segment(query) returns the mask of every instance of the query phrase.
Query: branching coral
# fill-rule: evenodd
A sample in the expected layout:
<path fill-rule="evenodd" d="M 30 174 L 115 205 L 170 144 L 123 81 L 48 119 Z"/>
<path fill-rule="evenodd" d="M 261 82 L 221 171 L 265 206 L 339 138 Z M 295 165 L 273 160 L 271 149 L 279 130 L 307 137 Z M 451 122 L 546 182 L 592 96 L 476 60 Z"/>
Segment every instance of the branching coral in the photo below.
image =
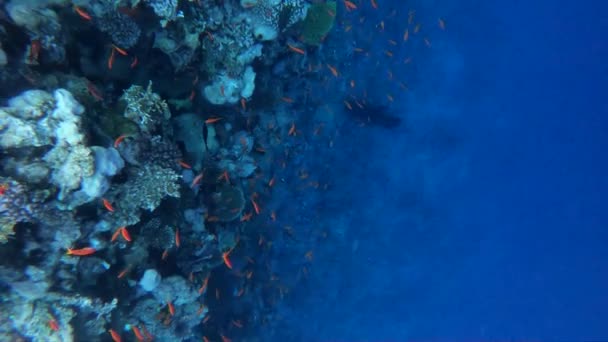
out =
<path fill-rule="evenodd" d="M 157 94 L 152 91 L 152 82 L 149 82 L 147 89 L 137 85 L 133 85 L 124 91 L 121 100 L 126 106 L 124 116 L 137 124 L 142 132 L 149 133 L 159 124 L 164 120 L 168 120 L 171 116 L 167 103 Z"/>
<path fill-rule="evenodd" d="M 163 168 L 154 164 L 150 164 L 140 168 L 130 176 L 128 181 L 109 191 L 108 198 L 112 199 L 116 207 L 116 212 L 112 214 L 111 218 L 119 226 L 128 225 L 132 225 L 139 222 L 140 210 L 144 209 L 151 211 L 157 208 L 164 197 L 169 196 L 179 198 L 180 196 L 178 181 L 181 177 L 170 169 Z"/>

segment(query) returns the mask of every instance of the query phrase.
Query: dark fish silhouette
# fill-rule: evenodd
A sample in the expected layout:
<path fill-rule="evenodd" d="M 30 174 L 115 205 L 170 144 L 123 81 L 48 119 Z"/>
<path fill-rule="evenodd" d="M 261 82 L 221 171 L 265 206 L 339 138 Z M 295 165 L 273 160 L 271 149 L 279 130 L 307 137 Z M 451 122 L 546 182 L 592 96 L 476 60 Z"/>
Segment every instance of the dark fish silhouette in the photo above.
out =
<path fill-rule="evenodd" d="M 208 136 L 208 128 L 206 123 L 203 123 L 203 139 L 207 152 L 208 150 L 207 140 Z"/>

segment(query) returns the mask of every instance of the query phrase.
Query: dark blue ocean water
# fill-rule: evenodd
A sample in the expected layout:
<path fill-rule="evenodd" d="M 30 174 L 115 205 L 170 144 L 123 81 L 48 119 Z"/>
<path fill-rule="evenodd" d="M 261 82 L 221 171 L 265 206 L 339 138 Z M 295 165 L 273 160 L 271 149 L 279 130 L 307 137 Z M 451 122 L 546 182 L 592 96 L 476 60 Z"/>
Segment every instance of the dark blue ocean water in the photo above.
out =
<path fill-rule="evenodd" d="M 297 297 L 283 307 L 287 330 L 294 331 L 305 340 L 341 340 L 470 339 L 504 338 L 555 340 L 608 340 L 608 212 L 605 200 L 608 193 L 608 163 L 605 156 L 608 143 L 608 65 L 608 33 L 607 6 L 597 1 L 448 1 L 390 2 L 378 0 L 381 9 L 393 6 L 405 14 L 410 7 L 427 23 L 441 16 L 446 21 L 446 31 L 430 33 L 432 48 L 413 52 L 417 68 L 406 75 L 412 89 L 390 106 L 407 122 L 393 131 L 374 127 L 344 131 L 333 159 L 333 205 L 344 203 L 325 219 L 335 232 L 331 244 L 318 249 L 310 279 L 301 284 Z M 358 81 L 376 84 L 363 62 L 353 72 L 369 79 Z M 382 17 L 364 5 L 370 19 Z"/>

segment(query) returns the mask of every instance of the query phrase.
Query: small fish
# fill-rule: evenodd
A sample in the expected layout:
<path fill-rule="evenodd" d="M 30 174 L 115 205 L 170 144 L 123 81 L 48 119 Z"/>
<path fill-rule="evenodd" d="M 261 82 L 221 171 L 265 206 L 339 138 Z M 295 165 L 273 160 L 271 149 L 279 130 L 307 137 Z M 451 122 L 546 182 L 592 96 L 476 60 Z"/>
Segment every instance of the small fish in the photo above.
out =
<path fill-rule="evenodd" d="M 104 207 L 110 212 L 114 212 L 115 210 L 112 205 L 107 199 L 103 198 L 102 197 L 102 202 Z"/>
<path fill-rule="evenodd" d="M 352 105 L 347 101 L 345 100 L 343 101 L 346 107 L 350 110 L 354 109 L 353 108 Z"/>
<path fill-rule="evenodd" d="M 175 244 L 177 248 L 179 248 L 181 244 L 179 230 L 180 229 L 176 228 L 175 235 Z"/>
<path fill-rule="evenodd" d="M 187 163 L 181 160 L 179 160 L 178 163 L 180 166 L 186 169 L 192 169 L 191 165 L 190 165 Z"/>
<path fill-rule="evenodd" d="M 203 133 L 203 140 L 205 147 L 205 148 L 208 152 L 209 149 L 207 139 L 208 141 L 208 128 L 207 123 L 203 123 L 202 127 Z"/>
<path fill-rule="evenodd" d="M 218 181 L 222 179 L 225 179 L 227 183 L 230 183 L 230 180 L 229 175 L 227 170 L 226 170 L 218 177 Z"/>
<path fill-rule="evenodd" d="M 192 90 L 188 98 L 188 99 L 191 103 L 194 99 L 196 95 L 196 92 L 193 90 Z"/>
<path fill-rule="evenodd" d="M 49 328 L 53 331 L 57 331 L 59 330 L 59 326 L 57 321 L 53 318 L 50 320 L 49 321 Z"/>
<path fill-rule="evenodd" d="M 138 60 L 137 56 L 134 56 L 134 57 L 131 64 L 130 63 L 130 68 L 132 69 L 136 67 L 138 64 Z"/>
<path fill-rule="evenodd" d="M 75 5 L 74 4 L 74 9 L 77 14 L 84 19 L 89 21 L 92 20 L 92 17 L 85 11 L 79 7 Z"/>
<path fill-rule="evenodd" d="M 240 102 L 241 104 L 242 109 L 245 110 L 246 110 L 246 100 L 245 98 L 241 98 Z"/>
<path fill-rule="evenodd" d="M 357 9 L 357 7 L 353 2 L 346 0 L 344 0 L 344 4 L 346 8 L 348 11 Z"/>
<path fill-rule="evenodd" d="M 427 47 L 431 47 L 431 43 L 429 39 L 425 37 L 423 40 L 425 44 Z"/>
<path fill-rule="evenodd" d="M 165 260 L 168 257 L 169 253 L 168 249 L 165 249 L 162 254 L 161 259 L 161 260 Z"/>
<path fill-rule="evenodd" d="M 111 238 L 111 242 L 113 242 L 117 240 L 118 236 L 120 236 L 121 232 L 121 228 L 118 228 L 113 234 Z"/>
<path fill-rule="evenodd" d="M 139 329 L 136 325 L 132 325 L 131 327 L 134 334 L 137 340 L 141 342 L 144 341 L 144 337 Z"/>
<path fill-rule="evenodd" d="M 326 65 L 329 69 L 334 77 L 338 77 L 339 74 L 337 69 L 331 65 L 330 64 L 326 64 Z"/>
<path fill-rule="evenodd" d="M 256 202 L 252 197 L 250 200 L 253 206 L 255 212 L 259 215 L 260 213 L 260 208 Z"/>
<path fill-rule="evenodd" d="M 130 265 L 128 266 L 119 273 L 117 277 L 119 279 L 121 279 L 127 275 L 131 269 L 131 267 Z"/>
<path fill-rule="evenodd" d="M 175 309 L 173 304 L 169 301 L 167 302 L 168 308 L 168 310 L 171 316 L 174 316 L 175 314 Z"/>
<path fill-rule="evenodd" d="M 353 80 L 351 80 L 350 83 L 351 88 L 354 88 L 356 85 L 355 81 Z"/>
<path fill-rule="evenodd" d="M 122 342 L 122 338 L 121 337 L 115 330 L 111 329 L 109 329 L 108 332 L 110 335 L 113 341 L 114 342 Z"/>
<path fill-rule="evenodd" d="M 377 2 L 374 0 L 370 0 L 371 4 L 371 6 L 375 9 L 379 8 L 378 7 Z"/>
<path fill-rule="evenodd" d="M 130 234 L 126 228 L 126 227 L 122 226 L 124 227 L 119 228 L 121 233 L 121 235 L 126 241 L 131 242 L 132 240 Z"/>
<path fill-rule="evenodd" d="M 222 341 L 223 342 L 232 342 L 231 339 L 230 339 L 225 336 L 221 334 L 220 334 Z"/>
<path fill-rule="evenodd" d="M 409 37 L 409 29 L 406 29 L 404 32 L 403 37 L 403 41 L 406 42 L 408 41 Z"/>
<path fill-rule="evenodd" d="M 113 66 L 115 59 L 115 50 L 113 49 L 112 48 L 111 53 L 108 59 L 107 65 L 109 70 L 110 70 L 114 67 Z"/>
<path fill-rule="evenodd" d="M 281 97 L 281 100 L 287 103 L 292 103 L 295 101 L 292 98 L 288 97 Z"/>
<path fill-rule="evenodd" d="M 442 18 L 439 18 L 438 21 L 439 28 L 442 30 L 445 30 L 446 27 L 445 22 Z"/>
<path fill-rule="evenodd" d="M 201 286 L 198 291 L 199 294 L 202 294 L 205 290 L 207 287 L 210 275 L 208 275 L 203 282 Z"/>
<path fill-rule="evenodd" d="M 305 257 L 310 263 L 313 259 L 313 251 L 312 250 L 308 251 L 305 255 Z"/>
<path fill-rule="evenodd" d="M 203 178 L 204 174 L 204 170 L 203 172 L 199 173 L 193 180 L 191 184 L 191 188 L 193 188 L 200 183 Z"/>
<path fill-rule="evenodd" d="M 223 253 L 222 256 L 223 261 L 226 266 L 230 269 L 234 268 L 229 258 L 229 254 L 230 254 L 232 250 Z"/>
<path fill-rule="evenodd" d="M 296 134 L 296 129 L 295 122 L 292 122 L 292 124 L 288 132 L 288 135 L 291 136 L 295 136 Z"/>
<path fill-rule="evenodd" d="M 86 84 L 88 92 L 91 94 L 96 101 L 103 101 L 103 97 L 102 94 L 96 86 L 91 82 L 87 80 L 87 84 Z"/>
<path fill-rule="evenodd" d="M 276 212 L 274 211 L 272 211 L 270 215 L 271 219 L 273 222 L 276 221 Z"/>
<path fill-rule="evenodd" d="M 117 46 L 113 44 L 112 43 L 112 48 L 114 49 L 120 54 L 124 56 L 128 56 L 127 50 L 126 52 L 124 49 L 120 48 Z"/>
<path fill-rule="evenodd" d="M 243 324 L 238 320 L 232 320 L 231 322 L 235 327 L 239 328 L 243 328 Z M 241 291 L 244 291 L 242 288 Z"/>
<path fill-rule="evenodd" d="M 305 55 L 307 53 L 304 50 L 297 47 L 293 46 L 289 44 L 287 44 L 287 45 L 290 50 L 299 54 Z"/>
<path fill-rule="evenodd" d="M 268 185 L 268 187 L 273 187 L 273 186 L 275 183 L 275 178 L 274 176 L 269 180 Z"/>
<path fill-rule="evenodd" d="M 250 213 L 244 213 L 241 218 L 240 220 L 241 222 L 245 222 L 250 220 L 252 216 L 252 212 L 248 212 Z"/>
<path fill-rule="evenodd" d="M 212 124 L 219 121 L 223 119 L 222 117 L 213 117 L 205 120 L 205 124 Z"/>
<path fill-rule="evenodd" d="M 126 138 L 127 138 L 127 135 L 123 134 L 124 135 L 121 135 L 117 138 L 115 139 L 114 144 L 113 143 L 114 148 L 118 148 L 122 141 Z"/>
<path fill-rule="evenodd" d="M 28 60 L 30 64 L 34 64 L 38 62 L 40 51 L 42 47 L 41 43 L 39 39 L 35 39 L 31 41 L 29 53 Z"/>
<path fill-rule="evenodd" d="M 66 253 L 67 255 L 78 256 L 86 256 L 94 254 L 96 251 L 96 249 L 92 247 L 83 247 L 85 248 L 75 249 L 68 248 Z"/>

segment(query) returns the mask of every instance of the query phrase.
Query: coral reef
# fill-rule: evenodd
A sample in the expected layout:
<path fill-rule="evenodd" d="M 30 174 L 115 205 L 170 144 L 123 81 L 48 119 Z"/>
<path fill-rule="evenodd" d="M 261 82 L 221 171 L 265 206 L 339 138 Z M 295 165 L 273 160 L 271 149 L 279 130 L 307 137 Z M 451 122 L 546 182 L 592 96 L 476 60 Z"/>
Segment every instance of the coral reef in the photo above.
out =
<path fill-rule="evenodd" d="M 303 25 L 302 40 L 306 43 L 312 45 L 319 45 L 332 28 L 334 23 L 337 6 L 335 1 L 330 1 L 323 3 L 318 3 L 312 4 L 308 11 L 305 19 Z"/>
<path fill-rule="evenodd" d="M 152 82 L 149 83 L 146 89 L 137 85 L 133 85 L 124 91 L 123 95 L 120 99 L 125 106 L 124 116 L 138 125 L 142 133 L 150 133 L 159 125 L 171 117 L 171 113 L 167 104 L 160 96 L 152 91 Z"/>

